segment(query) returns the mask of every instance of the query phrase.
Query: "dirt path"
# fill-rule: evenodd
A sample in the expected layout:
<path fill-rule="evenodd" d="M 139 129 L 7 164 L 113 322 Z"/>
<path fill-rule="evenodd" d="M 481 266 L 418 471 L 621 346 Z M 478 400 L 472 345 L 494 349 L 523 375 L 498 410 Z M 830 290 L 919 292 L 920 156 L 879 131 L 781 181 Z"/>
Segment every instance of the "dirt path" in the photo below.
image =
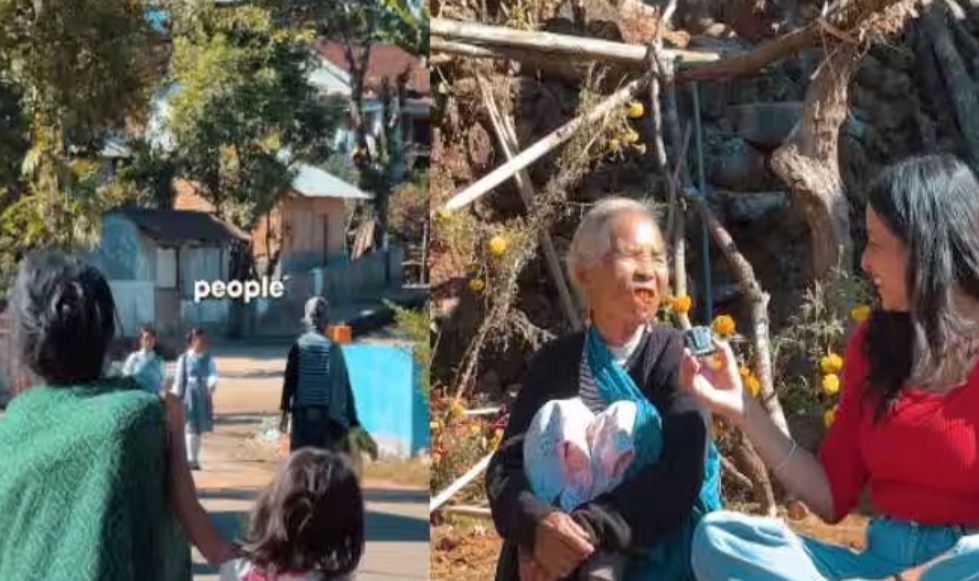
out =
<path fill-rule="evenodd" d="M 216 431 L 205 438 L 202 454 L 203 470 L 194 474 L 203 504 L 226 536 L 233 539 L 242 531 L 259 492 L 271 479 L 277 460 L 271 447 L 253 439 L 262 420 L 277 415 L 281 386 L 281 377 L 288 346 L 236 346 L 215 347 L 216 363 L 221 380 L 215 395 Z M 429 560 L 428 490 L 369 480 L 364 483 L 367 500 L 367 545 L 365 557 L 357 574 L 358 581 L 428 580 Z M 194 557 L 194 581 L 218 581 L 217 571 L 205 563 L 195 550 Z"/>

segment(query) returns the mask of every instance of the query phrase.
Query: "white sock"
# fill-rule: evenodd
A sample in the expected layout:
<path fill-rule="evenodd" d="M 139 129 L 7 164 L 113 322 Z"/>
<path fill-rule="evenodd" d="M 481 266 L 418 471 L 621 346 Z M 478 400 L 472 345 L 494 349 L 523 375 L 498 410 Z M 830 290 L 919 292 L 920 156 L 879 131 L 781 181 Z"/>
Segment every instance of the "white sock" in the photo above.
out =
<path fill-rule="evenodd" d="M 186 435 L 186 444 L 188 456 L 188 461 L 192 464 L 197 464 L 199 460 L 201 444 L 201 440 L 200 435 L 188 432 Z"/>

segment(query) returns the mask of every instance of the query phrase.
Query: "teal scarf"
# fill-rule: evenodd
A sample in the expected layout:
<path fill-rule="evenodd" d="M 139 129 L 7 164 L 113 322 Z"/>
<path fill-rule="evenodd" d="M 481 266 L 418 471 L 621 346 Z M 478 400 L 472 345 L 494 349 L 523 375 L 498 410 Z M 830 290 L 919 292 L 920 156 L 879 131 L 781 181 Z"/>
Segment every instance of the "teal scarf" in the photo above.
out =
<path fill-rule="evenodd" d="M 657 409 L 642 393 L 626 370 L 615 363 L 608 347 L 595 328 L 591 326 L 586 337 L 586 352 L 589 368 L 599 393 L 606 405 L 622 400 L 634 401 L 638 408 L 635 432 L 635 445 L 636 455 L 625 475 L 626 479 L 634 477 L 636 473 L 659 460 L 663 445 L 662 422 Z M 711 441 L 705 468 L 705 479 L 690 515 L 676 532 L 658 543 L 648 553 L 632 557 L 625 581 L 694 581 L 690 565 L 690 543 L 694 528 L 705 513 L 721 509 L 719 452 Z"/>

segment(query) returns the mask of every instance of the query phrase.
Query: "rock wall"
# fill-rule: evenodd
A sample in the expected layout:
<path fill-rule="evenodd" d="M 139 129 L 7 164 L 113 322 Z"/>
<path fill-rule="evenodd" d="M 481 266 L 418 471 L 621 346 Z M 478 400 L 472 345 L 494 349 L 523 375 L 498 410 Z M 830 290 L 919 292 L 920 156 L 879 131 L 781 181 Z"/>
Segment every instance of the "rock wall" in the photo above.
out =
<path fill-rule="evenodd" d="M 771 153 L 787 138 L 802 114 L 806 85 L 824 55 L 817 49 L 773 65 L 753 77 L 700 83 L 697 87 L 703 124 L 703 160 L 710 201 L 771 295 L 772 326 L 776 331 L 798 307 L 810 280 L 808 229 L 787 188 L 770 168 Z M 863 191 L 882 166 L 911 154 L 944 150 L 971 159 L 958 109 L 949 93 L 955 79 L 948 67 L 948 55 L 938 54 L 933 36 L 917 21 L 901 34 L 871 48 L 852 77 L 849 94 L 850 114 L 840 133 L 840 172 L 851 207 L 851 227 L 857 253 L 863 240 Z M 577 107 L 582 71 L 571 66 L 480 62 L 458 58 L 439 65 L 433 76 L 449 86 L 436 102 L 433 158 L 433 205 L 502 163 L 473 74 L 485 74 L 515 117 L 519 141 L 525 147 L 572 118 Z M 813 18 L 823 4 L 748 0 L 682 2 L 675 20 L 686 30 L 670 32 L 666 39 L 674 46 L 744 48 L 786 31 L 792 23 Z M 444 335 L 437 350 L 436 373 L 449 382 L 452 362 L 458 362 L 479 321 L 479 296 L 466 286 L 466 265 L 435 229 L 433 247 L 433 292 Z M 658 25 L 645 6 L 633 0 L 586 0 L 578 13 L 558 2 L 544 3 L 536 19 L 542 29 L 633 42 L 648 42 Z M 582 206 L 611 194 L 664 197 L 651 146 L 645 155 L 632 155 L 597 163 L 570 196 L 572 207 L 550 230 L 560 252 L 567 248 Z M 535 326 L 559 334 L 562 322 L 558 296 L 540 259 L 532 261 L 521 274 L 518 307 Z M 979 0 L 967 0 L 964 9 L 951 2 L 931 10 L 962 55 L 966 73 L 979 77 L 979 45 L 973 36 L 979 29 Z M 496 395 L 517 381 L 529 350 L 517 340 L 506 349 L 487 352 L 480 367 L 495 370 L 481 378 L 482 389 Z M 471 207 L 471 216 L 481 224 L 497 223 L 523 214 L 523 204 L 509 181 Z M 712 243 L 710 256 L 716 309 L 741 314 L 734 277 Z M 701 293 L 701 225 L 691 211 L 687 217 L 687 268 L 696 302 Z M 533 183 L 541 188 L 554 173 L 553 155 L 529 168 Z M 690 87 L 678 91 L 679 112 L 683 122 L 694 119 Z M 649 116 L 640 125 L 641 140 L 651 144 L 654 133 Z M 691 145 L 686 161 L 695 179 L 699 156 Z M 445 2 L 448 17 L 478 18 L 452 9 L 456 2 Z M 611 69 L 605 79 L 619 82 L 622 72 Z M 848 259 L 858 265 L 856 253 Z"/>

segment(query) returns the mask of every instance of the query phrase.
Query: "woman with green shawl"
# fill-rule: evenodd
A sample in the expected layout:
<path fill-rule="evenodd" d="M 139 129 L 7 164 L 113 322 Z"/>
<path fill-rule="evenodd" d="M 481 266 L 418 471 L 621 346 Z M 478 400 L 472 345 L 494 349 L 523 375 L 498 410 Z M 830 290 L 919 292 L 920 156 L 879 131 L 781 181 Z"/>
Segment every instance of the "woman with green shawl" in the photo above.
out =
<path fill-rule="evenodd" d="M 13 385 L 24 386 L 11 400 L 0 426 L 0 579 L 23 581 L 189 581 L 192 576 L 188 536 L 210 563 L 217 565 L 233 557 L 235 548 L 222 538 L 199 503 L 184 451 L 182 404 L 174 398 L 147 393 L 130 378 L 107 378 L 104 374 L 106 354 L 115 331 L 115 307 L 110 288 L 99 270 L 61 252 L 45 251 L 29 254 L 20 264 L 10 306 L 12 334 L 10 360 L 16 375 Z"/>

